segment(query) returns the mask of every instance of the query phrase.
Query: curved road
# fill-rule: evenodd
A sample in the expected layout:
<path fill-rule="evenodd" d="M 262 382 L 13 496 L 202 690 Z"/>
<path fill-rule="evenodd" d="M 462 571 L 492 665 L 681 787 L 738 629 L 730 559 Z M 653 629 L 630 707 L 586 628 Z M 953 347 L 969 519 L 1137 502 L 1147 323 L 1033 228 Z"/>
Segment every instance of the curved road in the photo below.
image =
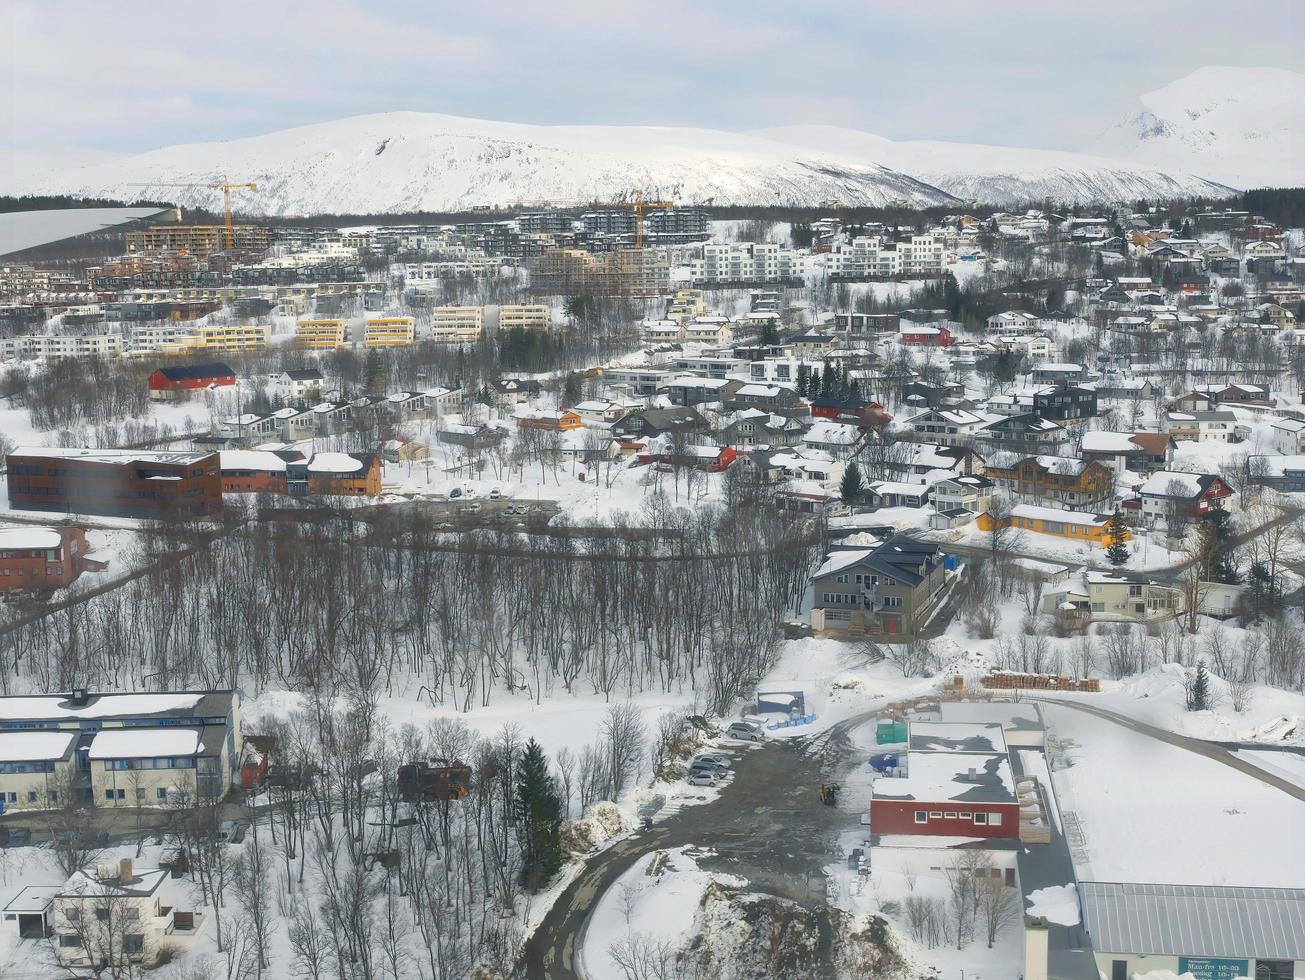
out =
<path fill-rule="evenodd" d="M 650 831 L 637 831 L 590 858 L 582 872 L 563 890 L 527 941 L 523 953 L 526 975 L 535 980 L 581 980 L 585 975 L 580 957 L 589 920 L 599 899 L 640 857 L 654 850 L 689 845 L 715 850 L 716 856 L 699 858 L 700 864 L 748 878 L 751 889 L 825 907 L 824 866 L 834 859 L 833 850 L 840 832 L 857 825 L 846 810 L 820 804 L 817 791 L 822 781 L 841 772 L 853 750 L 847 734 L 883 712 L 884 705 L 837 723 L 823 732 L 806 738 L 779 740 L 741 749 L 734 761 L 734 776 L 713 803 L 689 806 L 655 824 Z"/>

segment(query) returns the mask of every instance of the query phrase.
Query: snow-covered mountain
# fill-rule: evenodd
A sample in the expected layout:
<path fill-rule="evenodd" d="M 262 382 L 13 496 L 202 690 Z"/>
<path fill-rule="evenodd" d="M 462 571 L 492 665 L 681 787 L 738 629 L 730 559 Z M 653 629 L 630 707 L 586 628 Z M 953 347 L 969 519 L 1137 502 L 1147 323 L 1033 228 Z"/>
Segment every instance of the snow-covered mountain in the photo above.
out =
<path fill-rule="evenodd" d="M 894 141 L 861 131 L 828 126 L 791 126 L 758 131 L 756 135 L 798 146 L 856 159 L 872 159 L 886 166 L 911 175 L 958 198 L 1005 206 L 1046 199 L 1068 203 L 1130 200 L 1144 197 L 1156 199 L 1196 195 L 1218 197 L 1231 195 L 1230 189 L 1184 172 L 1165 172 L 1117 160 L 1060 151 L 935 141 Z"/>
<path fill-rule="evenodd" d="M 259 184 L 257 192 L 240 192 L 240 209 L 272 215 L 462 210 L 474 206 L 550 200 L 600 201 L 635 188 L 688 202 L 713 200 L 717 203 L 816 204 L 827 198 L 868 206 L 904 200 L 923 205 L 953 203 L 945 192 L 874 163 L 842 159 L 797 149 L 753 136 L 702 129 L 646 127 L 544 126 L 483 121 L 436 114 L 397 112 L 356 117 L 227 142 L 174 146 L 52 176 L 37 183 L 40 189 L 89 194 L 125 194 L 125 184 L 147 181 L 209 181 L 225 175 Z M 132 197 L 164 195 L 184 205 L 215 206 L 221 195 L 204 190 L 144 188 L 129 189 Z"/>
<path fill-rule="evenodd" d="M 1237 188 L 1305 185 L 1305 74 L 1278 68 L 1211 67 L 1200 69 L 1140 98 L 1141 108 L 1101 135 L 1088 149 L 1154 167 L 1195 171 Z"/>
<path fill-rule="evenodd" d="M 258 191 L 238 194 L 241 211 L 274 215 L 448 211 L 521 202 L 606 200 L 635 189 L 691 203 L 816 205 L 830 199 L 853 205 L 880 205 L 902 200 L 918 205 L 952 205 L 970 199 L 1004 206 L 1048 197 L 1065 203 L 1228 192 L 1199 178 L 1068 153 L 943 143 L 897 143 L 864 133 L 830 127 L 793 127 L 750 134 L 674 127 L 544 126 L 483 121 L 436 114 L 397 112 L 348 118 L 234 141 L 175 146 L 51 174 L 31 181 L 24 189 L 128 198 L 161 197 L 188 206 L 216 207 L 221 195 L 209 190 L 128 187 L 139 182 L 214 181 L 225 175 L 258 184 Z"/>

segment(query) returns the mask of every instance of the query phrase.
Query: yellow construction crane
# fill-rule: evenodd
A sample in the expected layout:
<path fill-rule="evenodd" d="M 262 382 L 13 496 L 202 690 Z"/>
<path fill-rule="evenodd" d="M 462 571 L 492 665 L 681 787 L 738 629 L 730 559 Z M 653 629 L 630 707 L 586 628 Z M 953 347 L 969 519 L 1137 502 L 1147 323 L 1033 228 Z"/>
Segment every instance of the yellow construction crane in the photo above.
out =
<path fill-rule="evenodd" d="M 234 235 L 231 205 L 231 190 L 236 189 L 257 190 L 257 185 L 251 182 L 241 183 L 232 183 L 225 174 L 220 182 L 168 182 L 134 183 L 127 186 L 146 187 L 179 187 L 217 189 L 222 190 L 224 195 L 224 220 L 226 249 L 234 249 Z"/>
<path fill-rule="evenodd" d="M 642 191 L 635 190 L 633 194 L 633 201 L 617 203 L 611 206 L 633 209 L 636 217 L 635 248 L 642 248 L 644 240 L 644 211 L 649 210 L 671 210 L 677 205 L 671 201 L 644 201 Z"/>

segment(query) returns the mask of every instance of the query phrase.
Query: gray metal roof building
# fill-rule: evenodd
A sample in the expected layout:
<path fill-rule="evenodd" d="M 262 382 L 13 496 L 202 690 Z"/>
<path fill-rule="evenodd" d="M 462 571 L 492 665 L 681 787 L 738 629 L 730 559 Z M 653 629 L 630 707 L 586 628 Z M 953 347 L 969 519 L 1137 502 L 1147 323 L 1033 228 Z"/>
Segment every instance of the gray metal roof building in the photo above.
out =
<path fill-rule="evenodd" d="M 1096 953 L 1115 953 L 1293 960 L 1305 960 L 1305 889 L 1123 883 L 1111 882 L 1080 882 L 1079 889 L 1084 922 Z"/>

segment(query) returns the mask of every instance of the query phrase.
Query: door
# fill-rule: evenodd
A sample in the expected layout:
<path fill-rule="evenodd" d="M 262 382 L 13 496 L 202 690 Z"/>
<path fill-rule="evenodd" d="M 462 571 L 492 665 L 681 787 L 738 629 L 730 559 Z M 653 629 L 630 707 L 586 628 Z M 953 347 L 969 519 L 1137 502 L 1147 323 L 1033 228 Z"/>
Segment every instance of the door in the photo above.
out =
<path fill-rule="evenodd" d="M 900 629 L 899 618 L 895 615 L 892 615 L 883 617 L 884 629 L 884 633 L 892 635 L 898 633 Z"/>

